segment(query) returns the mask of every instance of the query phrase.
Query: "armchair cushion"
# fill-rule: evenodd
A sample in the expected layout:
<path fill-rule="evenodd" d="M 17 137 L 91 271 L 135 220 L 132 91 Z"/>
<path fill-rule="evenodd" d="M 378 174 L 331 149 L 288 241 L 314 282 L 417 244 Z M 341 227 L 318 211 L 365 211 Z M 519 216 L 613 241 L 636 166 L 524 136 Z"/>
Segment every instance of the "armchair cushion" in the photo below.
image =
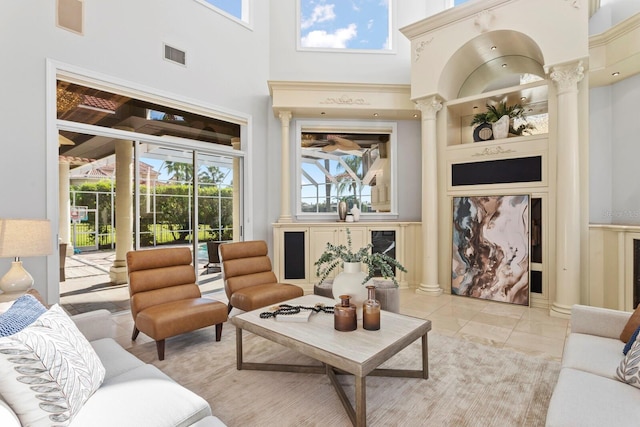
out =
<path fill-rule="evenodd" d="M 640 303 L 635 310 L 629 318 L 620 335 L 620 339 L 625 343 L 629 342 L 633 333 L 640 327 Z"/>

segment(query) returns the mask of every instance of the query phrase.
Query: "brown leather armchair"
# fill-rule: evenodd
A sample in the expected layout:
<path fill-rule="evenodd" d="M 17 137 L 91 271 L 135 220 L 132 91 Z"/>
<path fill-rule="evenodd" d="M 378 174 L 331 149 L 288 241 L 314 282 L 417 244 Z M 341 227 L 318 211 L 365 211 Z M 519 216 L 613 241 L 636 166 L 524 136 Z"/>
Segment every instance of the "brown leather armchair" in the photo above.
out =
<path fill-rule="evenodd" d="M 225 289 L 229 302 L 228 309 L 229 313 L 235 307 L 244 311 L 249 311 L 304 295 L 303 289 L 295 285 L 279 283 L 272 269 L 272 265 L 268 253 L 268 248 L 265 241 L 246 241 L 244 242 L 226 243 L 219 245 L 219 250 Z"/>
<path fill-rule="evenodd" d="M 188 247 L 181 248 L 167 248 L 133 251 L 127 252 L 127 262 L 131 310 L 134 321 L 132 340 L 136 339 L 140 331 L 144 333 L 155 340 L 159 359 L 164 360 L 165 339 L 174 336 L 216 324 L 216 341 L 220 341 L 223 322 L 227 321 L 227 311 L 224 303 L 201 297 L 201 293 L 196 281 L 195 271 L 192 265 L 192 255 Z"/>

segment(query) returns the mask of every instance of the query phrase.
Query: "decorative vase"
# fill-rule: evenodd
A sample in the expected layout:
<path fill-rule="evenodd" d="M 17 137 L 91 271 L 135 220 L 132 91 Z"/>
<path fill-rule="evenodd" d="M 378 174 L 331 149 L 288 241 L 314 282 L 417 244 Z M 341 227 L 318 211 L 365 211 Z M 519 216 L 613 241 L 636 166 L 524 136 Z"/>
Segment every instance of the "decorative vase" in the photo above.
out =
<path fill-rule="evenodd" d="M 334 312 L 334 329 L 341 331 L 352 331 L 357 329 L 356 306 L 350 302 L 350 295 L 340 295 L 340 303 L 335 305 Z"/>
<path fill-rule="evenodd" d="M 333 279 L 332 294 L 337 303 L 341 303 L 341 295 L 349 295 L 352 303 L 356 306 L 357 318 L 362 320 L 362 305 L 368 296 L 368 292 L 363 282 L 364 278 L 368 275 L 362 269 L 360 262 L 344 262 L 344 270 Z"/>
<path fill-rule="evenodd" d="M 354 222 L 358 222 L 360 218 L 360 214 L 361 212 L 357 205 L 353 204 L 355 205 L 351 208 L 350 212 L 353 216 L 353 218 Z"/>
<path fill-rule="evenodd" d="M 340 221 L 345 221 L 347 213 L 347 205 L 345 201 L 340 201 L 337 208 L 338 214 Z"/>
<path fill-rule="evenodd" d="M 509 130 L 510 118 L 508 115 L 504 115 L 492 125 L 494 139 L 500 139 L 507 138 Z"/>
<path fill-rule="evenodd" d="M 367 330 L 380 330 L 380 314 L 381 306 L 380 302 L 376 300 L 375 293 L 376 287 L 372 285 L 368 285 L 366 288 L 368 292 L 368 296 L 367 300 L 363 303 L 363 328 Z"/>

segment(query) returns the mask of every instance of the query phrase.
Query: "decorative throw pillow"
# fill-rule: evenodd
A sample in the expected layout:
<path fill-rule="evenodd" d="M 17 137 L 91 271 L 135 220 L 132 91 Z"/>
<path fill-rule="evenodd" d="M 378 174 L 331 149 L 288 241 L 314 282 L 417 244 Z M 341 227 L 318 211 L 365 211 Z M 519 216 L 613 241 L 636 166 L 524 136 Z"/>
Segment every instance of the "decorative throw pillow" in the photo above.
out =
<path fill-rule="evenodd" d="M 637 339 L 638 335 L 640 332 L 640 327 L 638 327 L 634 332 L 630 339 L 629 340 L 625 345 L 623 349 L 623 354 L 626 355 L 630 349 Z"/>
<path fill-rule="evenodd" d="M 47 310 L 36 298 L 30 295 L 23 295 L 16 300 L 6 312 L 0 314 L 0 337 L 4 337 L 15 334 L 31 324 Z"/>
<path fill-rule="evenodd" d="M 86 401 L 98 388 L 104 379 L 105 369 L 92 347 L 73 322 L 58 305 L 54 304 L 50 309 L 43 314 L 33 323 L 14 335 L 0 338 L 0 393 L 5 401 L 15 412 L 23 425 L 36 426 L 67 426 Z"/>
<path fill-rule="evenodd" d="M 633 333 L 640 325 L 640 303 L 638 305 L 625 326 L 620 336 L 620 340 L 626 343 L 630 340 Z"/>
<path fill-rule="evenodd" d="M 636 340 L 632 345 L 625 357 L 621 362 L 616 371 L 616 375 L 619 380 L 635 387 L 640 388 L 640 341 Z"/>

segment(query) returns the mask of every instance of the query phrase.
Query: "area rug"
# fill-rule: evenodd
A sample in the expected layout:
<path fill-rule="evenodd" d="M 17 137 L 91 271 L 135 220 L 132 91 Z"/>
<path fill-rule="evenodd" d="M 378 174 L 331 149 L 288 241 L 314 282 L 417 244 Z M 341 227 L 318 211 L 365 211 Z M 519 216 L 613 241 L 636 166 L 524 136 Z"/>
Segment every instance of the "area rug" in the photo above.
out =
<path fill-rule="evenodd" d="M 366 383 L 367 422 L 369 426 L 544 426 L 550 396 L 559 374 L 560 363 L 506 349 L 500 349 L 430 332 L 428 337 L 430 376 L 428 380 L 403 378 L 369 377 Z M 213 413 L 229 426 L 351 426 L 350 421 L 326 375 L 236 370 L 235 345 L 235 327 L 226 322 L 221 341 L 215 343 L 213 327 L 169 339 L 166 343 L 166 359 L 158 362 L 155 343 L 145 343 L 129 350 L 146 363 L 152 363 L 179 383 L 205 398 L 210 403 Z M 315 363 L 311 359 L 250 333 L 244 332 L 245 362 Z M 412 344 L 383 365 L 390 368 L 420 369 L 420 341 Z M 342 374 L 339 378 L 353 404 L 354 388 L 353 377 Z"/>

